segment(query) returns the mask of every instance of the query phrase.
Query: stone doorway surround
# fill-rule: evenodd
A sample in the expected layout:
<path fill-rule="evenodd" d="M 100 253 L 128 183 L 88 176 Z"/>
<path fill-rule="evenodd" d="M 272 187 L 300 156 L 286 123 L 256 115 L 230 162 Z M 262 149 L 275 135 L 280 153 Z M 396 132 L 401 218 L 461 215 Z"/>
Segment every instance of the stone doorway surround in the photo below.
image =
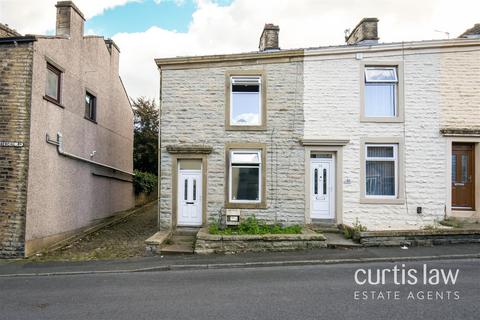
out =
<path fill-rule="evenodd" d="M 470 143 L 474 144 L 475 172 L 474 172 L 476 184 L 475 185 L 475 203 L 480 204 L 480 146 L 480 129 L 441 129 L 440 132 L 446 139 L 446 164 L 445 185 L 447 189 L 446 195 L 445 206 L 446 216 L 474 221 L 480 221 L 480 213 L 479 206 L 476 206 L 475 210 L 456 210 L 452 208 L 452 203 L 451 180 L 452 174 L 451 170 L 452 164 L 451 156 L 453 143 Z"/>
<path fill-rule="evenodd" d="M 211 153 L 213 148 L 211 146 L 199 145 L 183 145 L 170 145 L 166 146 L 167 152 L 171 154 L 172 159 L 171 176 L 172 191 L 171 198 L 172 209 L 171 224 L 170 228 L 175 230 L 177 223 L 177 216 L 178 210 L 177 206 L 178 202 L 178 164 L 179 160 L 202 160 L 202 225 L 207 224 L 207 193 L 208 165 L 207 156 Z"/>
<path fill-rule="evenodd" d="M 335 179 L 336 183 L 335 188 L 335 215 L 334 224 L 339 224 L 343 223 L 343 147 L 351 141 L 347 139 L 303 139 L 299 142 L 304 146 L 305 152 L 305 224 L 311 224 L 312 220 L 310 216 L 310 156 L 311 152 L 320 152 L 333 153 L 336 159 L 335 164 Z"/>

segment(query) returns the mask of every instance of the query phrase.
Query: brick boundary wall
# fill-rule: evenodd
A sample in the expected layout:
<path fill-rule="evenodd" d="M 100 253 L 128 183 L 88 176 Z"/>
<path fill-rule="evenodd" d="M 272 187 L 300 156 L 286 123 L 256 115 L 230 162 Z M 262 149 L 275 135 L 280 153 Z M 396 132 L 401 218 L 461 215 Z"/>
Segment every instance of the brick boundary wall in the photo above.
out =
<path fill-rule="evenodd" d="M 0 44 L 0 143 L 0 201 L 0 258 L 10 258 L 23 257 L 25 249 L 25 234 L 29 153 L 30 113 L 32 84 L 33 43 Z"/>

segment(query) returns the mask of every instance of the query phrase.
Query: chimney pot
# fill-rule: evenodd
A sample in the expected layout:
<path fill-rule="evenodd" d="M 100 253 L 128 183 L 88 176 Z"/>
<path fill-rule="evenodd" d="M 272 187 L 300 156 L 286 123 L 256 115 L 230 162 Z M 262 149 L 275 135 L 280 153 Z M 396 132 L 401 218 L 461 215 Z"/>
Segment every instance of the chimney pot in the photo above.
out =
<path fill-rule="evenodd" d="M 259 50 L 261 51 L 280 50 L 279 45 L 279 26 L 270 23 L 266 23 L 264 27 L 263 31 L 260 38 L 259 45 Z"/>
<path fill-rule="evenodd" d="M 351 32 L 345 36 L 346 43 L 349 45 L 358 44 L 374 44 L 378 43 L 379 38 L 378 37 L 378 30 L 377 25 L 379 20 L 376 18 L 363 18 Z"/>
<path fill-rule="evenodd" d="M 83 36 L 84 23 L 85 19 L 83 14 L 76 6 L 72 1 L 58 1 L 56 5 L 57 10 L 56 21 L 56 36 L 67 36 L 71 37 L 78 36 Z"/>

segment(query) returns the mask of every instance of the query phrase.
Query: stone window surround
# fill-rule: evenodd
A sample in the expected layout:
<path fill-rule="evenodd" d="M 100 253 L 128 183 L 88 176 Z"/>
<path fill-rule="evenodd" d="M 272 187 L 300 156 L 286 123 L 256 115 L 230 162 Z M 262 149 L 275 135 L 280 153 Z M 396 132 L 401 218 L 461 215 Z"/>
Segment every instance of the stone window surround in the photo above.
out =
<path fill-rule="evenodd" d="M 362 61 L 360 64 L 360 75 L 359 79 L 360 85 L 360 122 L 394 123 L 404 123 L 404 97 L 405 93 L 404 88 L 404 66 L 402 61 L 371 61 Z M 365 77 L 364 73 L 366 67 L 396 67 L 397 69 L 398 86 L 397 89 L 397 115 L 394 117 L 369 117 L 365 116 Z"/>
<path fill-rule="evenodd" d="M 207 198 L 208 194 L 207 192 L 208 166 L 208 162 L 207 158 L 208 154 L 203 154 L 187 153 L 183 154 L 172 154 L 172 182 L 172 211 L 171 222 L 172 228 L 175 228 L 177 224 L 178 202 L 178 165 L 180 160 L 200 160 L 202 164 L 202 226 L 206 224 L 207 220 Z"/>
<path fill-rule="evenodd" d="M 229 70 L 225 72 L 225 130 L 230 131 L 267 131 L 267 85 L 266 74 L 265 70 Z M 247 126 L 231 125 L 230 121 L 231 95 L 231 76 L 257 76 L 261 77 L 261 114 L 261 125 L 249 125 Z"/>
<path fill-rule="evenodd" d="M 62 103 L 63 97 L 62 93 L 63 87 L 63 83 L 64 79 L 63 74 L 65 73 L 65 69 L 49 57 L 45 56 L 46 68 L 46 72 L 49 67 L 50 66 L 60 72 L 59 77 L 59 85 L 58 92 L 59 98 L 58 100 L 45 94 L 44 93 L 43 99 L 56 105 L 62 108 L 66 108 L 65 107 Z M 46 87 L 46 73 L 45 75 L 45 80 L 44 82 Z M 46 90 L 43 91 L 46 92 Z"/>
<path fill-rule="evenodd" d="M 400 137 L 362 137 L 360 140 L 360 204 L 405 204 L 405 167 L 404 144 L 404 139 Z M 366 198 L 365 178 L 366 174 L 365 163 L 366 165 L 365 148 L 366 144 L 398 144 L 398 160 L 397 173 L 398 181 L 396 181 L 398 193 L 396 198 L 376 198 L 372 196 Z"/>
<path fill-rule="evenodd" d="M 267 209 L 266 200 L 266 144 L 262 143 L 228 143 L 225 147 L 225 209 Z M 261 188 L 260 192 L 261 192 L 260 202 L 256 203 L 245 203 L 229 202 L 229 186 L 230 180 L 229 174 L 230 170 L 230 151 L 234 149 L 246 149 L 261 150 Z"/>

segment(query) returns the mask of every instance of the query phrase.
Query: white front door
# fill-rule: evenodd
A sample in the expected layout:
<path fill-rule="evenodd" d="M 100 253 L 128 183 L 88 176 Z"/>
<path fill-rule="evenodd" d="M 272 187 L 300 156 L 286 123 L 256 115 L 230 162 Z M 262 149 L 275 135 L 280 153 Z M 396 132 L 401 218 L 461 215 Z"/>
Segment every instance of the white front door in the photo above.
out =
<path fill-rule="evenodd" d="M 182 226 L 198 226 L 202 225 L 202 174 L 201 170 L 179 170 L 178 179 L 178 204 L 177 225 Z"/>
<path fill-rule="evenodd" d="M 310 194 L 311 198 L 310 205 L 310 215 L 312 219 L 335 219 L 335 160 L 333 154 L 326 154 L 325 157 L 313 158 L 310 159 Z"/>

